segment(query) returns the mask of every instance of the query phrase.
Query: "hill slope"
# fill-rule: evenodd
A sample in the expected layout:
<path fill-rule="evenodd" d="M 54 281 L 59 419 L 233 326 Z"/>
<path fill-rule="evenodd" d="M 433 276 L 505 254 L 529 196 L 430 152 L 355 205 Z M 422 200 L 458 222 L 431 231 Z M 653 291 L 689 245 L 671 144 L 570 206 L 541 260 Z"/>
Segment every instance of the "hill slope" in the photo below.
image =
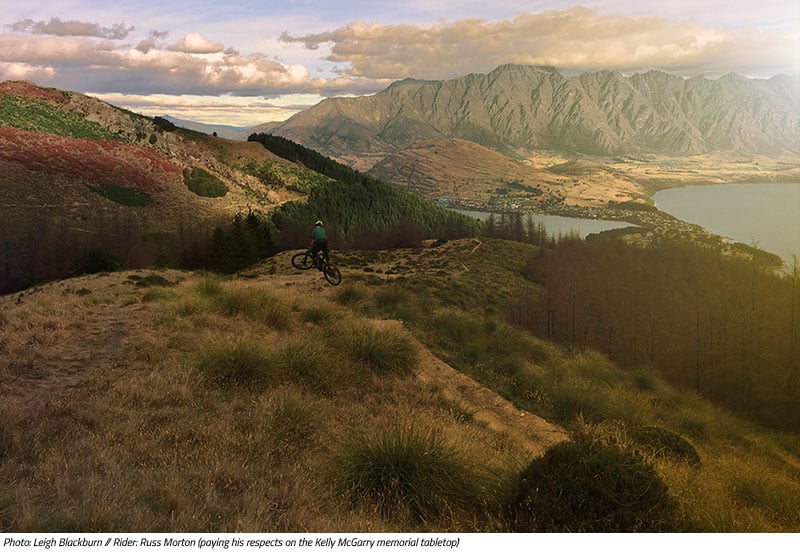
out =
<path fill-rule="evenodd" d="M 289 160 L 274 154 L 257 142 L 226 140 L 179 128 L 165 118 L 148 119 L 76 93 L 38 87 L 26 82 L 0 83 L 0 180 L 5 194 L 0 209 L 0 293 L 21 289 L 33 283 L 82 271 L 162 265 L 231 269 L 251 254 L 304 243 L 313 220 L 324 217 L 337 237 L 352 242 L 355 235 L 374 235 L 393 225 L 411 223 L 428 234 L 446 225 L 477 224 L 432 205 L 429 201 L 357 173 L 283 139 L 283 149 L 293 153 Z M 246 214 L 249 227 L 240 226 Z"/>
<path fill-rule="evenodd" d="M 229 221 L 236 213 L 252 209 L 266 211 L 301 195 L 285 188 L 293 173 L 300 172 L 256 144 L 218 139 L 194 132 L 177 129 L 167 121 L 142 117 L 81 94 L 37 87 L 28 82 L 0 82 L 0 185 L 4 191 L 0 207 L 0 292 L 17 289 L 38 280 L 66 275 L 81 267 L 91 252 L 101 251 L 130 266 L 175 260 L 191 243 L 204 243 L 216 225 Z M 270 186 L 252 174 L 253 169 L 273 165 L 278 179 Z"/>
<path fill-rule="evenodd" d="M 584 206 L 604 206 L 610 201 L 620 202 L 639 201 L 646 196 L 643 187 L 620 171 L 616 171 L 594 162 L 584 160 L 572 163 L 582 167 L 581 173 L 566 171 L 564 164 L 551 162 L 550 167 L 530 160 L 525 162 L 510 158 L 473 142 L 457 139 L 434 141 L 421 141 L 376 163 L 370 170 L 369 174 L 434 200 L 444 200 L 455 205 L 468 207 L 515 210 L 541 211 L 560 204 Z"/>
<path fill-rule="evenodd" d="M 507 531 L 515 525 L 507 509 L 520 470 L 564 439 L 590 440 L 602 448 L 640 452 L 665 483 L 678 508 L 664 524 L 685 531 L 796 531 L 800 526 L 797 500 L 800 490 L 800 444 L 788 437 L 776 437 L 718 411 L 693 396 L 680 394 L 651 374 L 623 372 L 594 352 L 570 354 L 504 324 L 501 312 L 514 291 L 533 285 L 521 276 L 521 268 L 537 248 L 512 242 L 465 240 L 434 248 L 338 254 L 345 277 L 343 288 L 330 288 L 318 274 L 292 270 L 287 251 L 230 280 L 177 271 L 138 271 L 71 279 L 0 300 L 0 506 L 0 530 L 14 532 L 228 532 L 310 532 Z M 414 473 L 396 474 L 395 451 L 429 480 L 415 487 Z M 370 466 L 399 479 L 392 489 L 369 477 Z M 575 416 L 590 407 L 594 423 Z M 579 524 L 584 513 L 578 508 L 569 514 Z M 561 496 L 578 491 L 564 481 Z M 631 479 L 621 481 L 614 494 L 624 492 Z"/>

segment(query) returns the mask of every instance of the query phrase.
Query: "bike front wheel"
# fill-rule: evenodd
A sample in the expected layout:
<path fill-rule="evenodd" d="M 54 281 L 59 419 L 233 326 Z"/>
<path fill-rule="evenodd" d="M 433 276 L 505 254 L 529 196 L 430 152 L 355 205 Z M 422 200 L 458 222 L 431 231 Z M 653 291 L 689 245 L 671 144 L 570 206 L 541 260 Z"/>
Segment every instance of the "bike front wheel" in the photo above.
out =
<path fill-rule="evenodd" d="M 298 269 L 305 270 L 310 269 L 313 265 L 313 258 L 308 252 L 296 253 L 292 258 L 291 262 L 294 267 Z"/>
<path fill-rule="evenodd" d="M 335 286 L 341 283 L 341 273 L 337 266 L 330 263 L 326 263 L 323 269 L 323 273 L 326 280 L 331 284 Z"/>

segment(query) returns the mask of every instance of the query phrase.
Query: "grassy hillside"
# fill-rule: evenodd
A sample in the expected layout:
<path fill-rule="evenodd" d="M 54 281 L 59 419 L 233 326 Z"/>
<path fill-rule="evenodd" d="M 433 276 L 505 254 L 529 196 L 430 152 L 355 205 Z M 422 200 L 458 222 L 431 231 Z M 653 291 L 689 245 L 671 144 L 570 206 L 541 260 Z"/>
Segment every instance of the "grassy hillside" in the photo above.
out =
<path fill-rule="evenodd" d="M 97 266 L 96 260 L 105 258 L 104 268 L 179 265 L 208 245 L 217 228 L 233 224 L 236 213 L 267 213 L 283 203 L 308 194 L 308 184 L 329 180 L 279 158 L 257 144 L 225 140 L 178 128 L 159 118 L 151 119 L 115 107 L 82 94 L 37 86 L 23 81 L 0 82 L 0 185 L 4 193 L 0 206 L 0 294 L 22 289 L 38 282 L 75 275 Z M 265 182 L 253 168 L 269 167 L 289 184 Z"/>
<path fill-rule="evenodd" d="M 505 303 L 520 291 L 538 287 L 522 273 L 537 247 L 511 241 L 466 239 L 434 248 L 335 253 L 346 280 L 340 288 L 329 287 L 318 274 L 292 270 L 287 251 L 232 278 L 165 270 L 128 272 L 71 279 L 0 299 L 0 528 L 4 531 L 392 531 L 666 530 L 724 532 L 800 530 L 800 445 L 797 438 L 771 433 L 715 408 L 691 393 L 682 393 L 646 369 L 623 370 L 593 350 L 571 353 L 505 323 Z"/>
<path fill-rule="evenodd" d="M 67 112 L 42 99 L 32 99 L 16 96 L 0 95 L 0 120 L 6 124 L 13 123 L 14 127 L 25 130 L 45 132 L 58 135 L 99 140 L 104 139 L 116 139 L 120 137 L 109 131 L 96 122 L 87 120 L 79 115 Z"/>
<path fill-rule="evenodd" d="M 0 208 L 0 294 L 20 290 L 38 282 L 76 275 L 88 270 L 163 266 L 235 270 L 255 260 L 249 254 L 232 256 L 238 259 L 220 259 L 241 236 L 240 222 L 253 214 L 261 218 L 255 233 L 264 244 L 251 249 L 257 253 L 305 244 L 310 226 L 320 217 L 326 221 L 335 246 L 377 247 L 375 236 L 390 230 L 395 234 L 391 245 L 416 243 L 431 235 L 472 235 L 477 224 L 431 204 L 425 200 L 354 172 L 302 147 L 283 141 L 298 157 L 277 156 L 257 142 L 230 141 L 179 128 L 164 119 L 139 116 L 81 94 L 40 87 L 21 81 L 0 82 L 0 180 L 4 193 Z"/>

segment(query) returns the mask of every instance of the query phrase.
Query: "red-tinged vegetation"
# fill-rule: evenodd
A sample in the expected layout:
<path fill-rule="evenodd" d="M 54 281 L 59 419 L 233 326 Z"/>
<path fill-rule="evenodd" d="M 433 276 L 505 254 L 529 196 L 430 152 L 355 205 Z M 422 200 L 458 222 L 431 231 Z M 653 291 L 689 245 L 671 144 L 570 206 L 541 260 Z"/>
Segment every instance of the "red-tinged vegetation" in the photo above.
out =
<path fill-rule="evenodd" d="M 102 183 L 124 186 L 148 193 L 163 191 L 171 183 L 178 184 L 182 182 L 181 165 L 157 152 L 137 145 L 105 140 L 101 141 L 72 138 L 38 132 L 0 127 L 0 159 L 19 163 L 29 170 L 60 174 L 83 179 L 92 184 Z"/>
<path fill-rule="evenodd" d="M 32 83 L 25 81 L 6 81 L 0 83 L 0 94 L 4 94 L 29 98 L 34 99 L 41 99 L 58 104 L 67 104 L 68 98 L 61 90 L 50 88 L 41 88 Z"/>

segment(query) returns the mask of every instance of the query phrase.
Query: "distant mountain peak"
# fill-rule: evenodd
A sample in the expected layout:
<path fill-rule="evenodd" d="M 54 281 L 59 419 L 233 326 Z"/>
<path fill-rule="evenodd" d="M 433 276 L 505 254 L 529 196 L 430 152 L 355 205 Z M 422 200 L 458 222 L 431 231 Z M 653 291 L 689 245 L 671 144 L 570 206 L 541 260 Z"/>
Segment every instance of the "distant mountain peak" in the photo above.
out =
<path fill-rule="evenodd" d="M 364 168 L 421 140 L 466 139 L 499 151 L 552 150 L 581 155 L 636 155 L 645 154 L 692 155 L 727 150 L 743 154 L 773 154 L 784 151 L 800 151 L 800 76 L 768 79 L 749 79 L 733 73 L 715 81 L 701 76 L 688 79 L 655 69 L 627 77 L 617 71 L 603 70 L 565 77 L 554 67 L 505 63 L 486 74 L 472 74 L 444 81 L 401 80 L 378 94 L 339 102 L 329 99 L 290 118 L 272 131 L 332 157 Z"/>

